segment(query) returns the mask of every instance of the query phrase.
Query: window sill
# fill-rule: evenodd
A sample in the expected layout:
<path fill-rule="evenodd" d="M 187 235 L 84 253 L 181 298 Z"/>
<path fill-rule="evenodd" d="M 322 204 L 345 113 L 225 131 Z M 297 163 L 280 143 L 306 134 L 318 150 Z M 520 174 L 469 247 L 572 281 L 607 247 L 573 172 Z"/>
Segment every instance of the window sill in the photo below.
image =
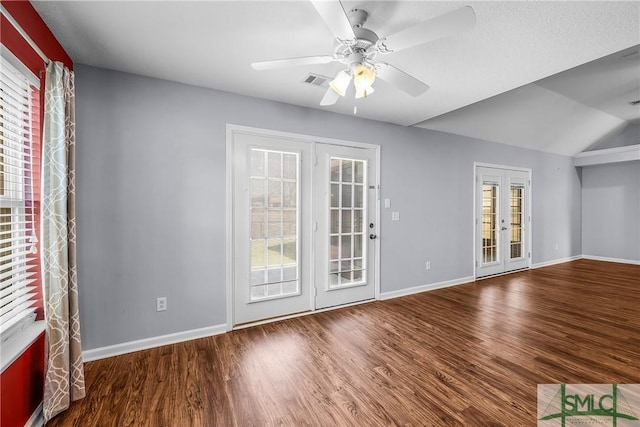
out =
<path fill-rule="evenodd" d="M 36 321 L 27 328 L 12 336 L 8 340 L 2 344 L 0 351 L 0 371 L 1 373 L 23 354 L 29 347 L 45 330 L 45 321 Z"/>

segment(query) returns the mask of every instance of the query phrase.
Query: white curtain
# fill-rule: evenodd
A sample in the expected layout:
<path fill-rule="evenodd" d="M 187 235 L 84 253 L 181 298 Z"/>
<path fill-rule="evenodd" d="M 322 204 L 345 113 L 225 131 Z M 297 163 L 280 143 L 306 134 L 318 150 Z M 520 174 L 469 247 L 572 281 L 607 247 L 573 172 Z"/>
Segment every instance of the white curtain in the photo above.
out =
<path fill-rule="evenodd" d="M 47 65 L 45 88 L 42 169 L 42 252 L 47 348 L 45 385 L 43 408 L 45 422 L 68 408 L 72 402 L 85 396 L 83 363 L 81 349 L 76 269 L 75 181 L 75 100 L 74 73 L 58 62 L 51 62 Z"/>

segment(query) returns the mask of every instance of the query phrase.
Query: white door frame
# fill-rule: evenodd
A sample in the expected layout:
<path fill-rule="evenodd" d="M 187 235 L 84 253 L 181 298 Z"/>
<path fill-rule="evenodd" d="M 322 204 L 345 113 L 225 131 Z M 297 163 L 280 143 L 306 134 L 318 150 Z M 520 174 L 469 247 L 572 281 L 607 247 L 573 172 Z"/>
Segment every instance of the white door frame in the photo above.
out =
<path fill-rule="evenodd" d="M 532 240 L 533 217 L 532 210 L 532 169 L 519 167 L 479 162 L 474 162 L 473 179 L 473 202 L 472 207 L 473 211 L 472 218 L 473 241 L 472 252 L 472 259 L 474 275 L 474 279 L 477 279 L 477 273 L 478 261 L 476 257 L 477 232 L 476 227 L 479 220 L 476 215 L 477 209 L 477 182 L 478 176 L 477 172 L 480 167 L 503 169 L 525 172 L 528 174 L 528 179 L 529 183 L 526 198 L 526 202 L 528 206 L 528 224 L 527 239 L 528 243 L 527 251 L 531 254 L 528 258 L 528 268 L 531 268 L 533 255 Z"/>
<path fill-rule="evenodd" d="M 377 220 L 377 234 L 381 236 L 380 215 L 380 146 L 373 144 L 313 136 L 245 126 L 227 123 L 226 128 L 226 229 L 225 237 L 226 243 L 226 318 L 227 322 L 226 327 L 227 331 L 234 330 L 234 314 L 233 285 L 235 280 L 234 275 L 234 237 L 233 228 L 234 224 L 233 199 L 234 175 L 234 134 L 239 133 L 273 137 L 310 143 L 312 147 L 312 155 L 315 160 L 317 143 L 329 144 L 360 148 L 374 149 L 376 154 L 375 165 L 377 170 L 375 186 L 377 190 L 376 194 L 375 213 Z M 374 265 L 374 278 L 375 300 L 380 300 L 380 239 L 376 239 L 375 244 Z M 315 310 L 313 302 L 315 297 L 314 292 L 310 292 L 310 311 L 304 313 L 256 322 L 251 324 L 266 323 L 284 318 L 301 316 L 324 310 Z M 316 236 L 312 231 L 311 242 L 311 257 L 314 258 Z M 312 278 L 315 274 L 313 263 L 310 264 Z M 312 200 L 311 212 L 315 212 L 315 207 Z M 312 187 L 314 177 L 312 173 Z"/>

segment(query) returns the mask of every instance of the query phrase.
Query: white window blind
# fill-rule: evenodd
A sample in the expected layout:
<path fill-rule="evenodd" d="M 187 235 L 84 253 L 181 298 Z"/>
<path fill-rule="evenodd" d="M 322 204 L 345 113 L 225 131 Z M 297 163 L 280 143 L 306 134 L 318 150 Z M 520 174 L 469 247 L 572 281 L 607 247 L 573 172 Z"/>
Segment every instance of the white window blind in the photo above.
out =
<path fill-rule="evenodd" d="M 3 341 L 35 320 L 36 299 L 37 293 L 34 285 L 37 266 L 34 261 L 37 251 L 37 240 L 35 228 L 33 141 L 34 126 L 38 126 L 39 115 L 37 103 L 38 89 L 31 84 L 29 79 L 15 67 L 4 57 L 0 55 L 0 232 L 0 337 Z"/>

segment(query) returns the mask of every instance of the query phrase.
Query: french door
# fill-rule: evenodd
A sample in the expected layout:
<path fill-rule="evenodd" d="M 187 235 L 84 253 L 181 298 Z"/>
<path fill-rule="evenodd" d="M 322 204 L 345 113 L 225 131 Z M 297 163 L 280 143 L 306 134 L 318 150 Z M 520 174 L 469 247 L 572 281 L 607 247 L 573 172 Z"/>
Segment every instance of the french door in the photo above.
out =
<path fill-rule="evenodd" d="M 476 277 L 488 276 L 526 268 L 530 266 L 530 255 L 529 228 L 530 224 L 529 203 L 530 179 L 528 171 L 489 167 L 476 167 L 476 246 L 475 250 L 476 264 Z"/>
<path fill-rule="evenodd" d="M 311 218 L 309 213 L 311 208 L 311 144 L 259 135 L 236 132 L 233 136 L 233 292 L 233 323 L 238 324 L 310 310 Z"/>
<path fill-rule="evenodd" d="M 322 308 L 375 298 L 374 264 L 377 234 L 377 223 L 375 216 L 377 202 L 375 150 L 346 147 L 324 144 L 317 144 L 317 155 L 318 163 L 316 169 L 317 195 L 318 200 L 315 216 L 317 220 L 316 247 L 315 285 L 317 289 L 316 308 Z"/>
<path fill-rule="evenodd" d="M 375 298 L 375 243 L 377 235 L 376 150 L 371 148 L 355 148 L 250 132 L 232 132 L 231 222 L 232 238 L 231 263 L 231 324 L 236 325 Z"/>

